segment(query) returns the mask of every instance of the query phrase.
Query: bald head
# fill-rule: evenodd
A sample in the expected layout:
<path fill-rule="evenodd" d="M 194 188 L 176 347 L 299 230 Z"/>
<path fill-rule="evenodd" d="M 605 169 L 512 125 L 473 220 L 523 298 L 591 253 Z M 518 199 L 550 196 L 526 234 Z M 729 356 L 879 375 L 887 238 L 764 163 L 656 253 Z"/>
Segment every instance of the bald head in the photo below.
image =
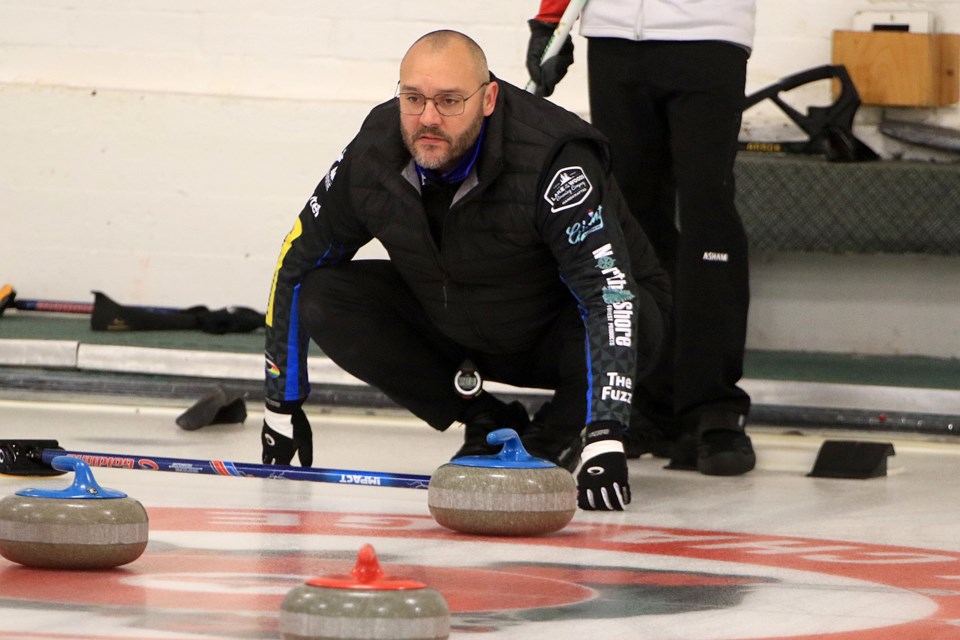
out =
<path fill-rule="evenodd" d="M 420 56 L 441 57 L 448 60 L 451 65 L 465 65 L 472 78 L 481 83 L 487 82 L 489 78 L 489 71 L 486 57 L 482 49 L 474 40 L 462 33 L 451 30 L 438 30 L 426 34 L 414 42 L 405 54 L 401 64 L 401 75 L 412 59 Z"/>

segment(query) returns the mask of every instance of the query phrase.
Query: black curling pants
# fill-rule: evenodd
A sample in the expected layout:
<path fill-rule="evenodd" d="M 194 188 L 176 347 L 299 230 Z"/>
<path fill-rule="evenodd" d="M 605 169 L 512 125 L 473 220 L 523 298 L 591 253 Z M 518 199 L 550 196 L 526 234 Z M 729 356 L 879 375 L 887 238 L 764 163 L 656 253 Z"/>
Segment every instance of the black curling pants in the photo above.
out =
<path fill-rule="evenodd" d="M 670 42 L 591 38 L 588 43 L 589 86 L 592 123 L 612 141 L 613 171 L 634 216 L 638 219 L 672 279 L 674 300 L 671 334 L 664 360 L 653 375 L 641 382 L 638 392 L 647 396 L 646 410 L 652 415 L 696 416 L 715 411 L 749 412 L 750 398 L 737 384 L 742 374 L 749 300 L 747 239 L 735 205 L 734 166 L 744 93 L 747 52 L 734 44 L 710 41 Z"/>
<path fill-rule="evenodd" d="M 568 427 L 579 432 L 586 418 L 586 365 L 584 351 L 584 329 L 573 298 L 535 344 L 519 353 L 488 353 L 464 348 L 439 332 L 391 263 L 385 260 L 357 260 L 311 271 L 300 288 L 300 320 L 313 341 L 341 368 L 372 386 L 438 430 L 444 430 L 456 421 L 463 421 L 485 394 L 476 399 L 463 399 L 454 388 L 454 376 L 466 357 L 472 359 L 485 381 L 494 381 L 521 387 L 550 389 L 556 392 L 541 418 L 552 428 Z"/>

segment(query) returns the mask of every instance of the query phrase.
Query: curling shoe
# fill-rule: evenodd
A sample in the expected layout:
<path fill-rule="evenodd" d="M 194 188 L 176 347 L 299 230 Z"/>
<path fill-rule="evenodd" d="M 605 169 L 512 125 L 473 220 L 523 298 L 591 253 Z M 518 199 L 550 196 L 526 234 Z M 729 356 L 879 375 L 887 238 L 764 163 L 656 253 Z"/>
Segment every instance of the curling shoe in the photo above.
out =
<path fill-rule="evenodd" d="M 547 460 L 573 473 L 579 464 L 584 445 L 581 427 L 549 426 L 533 420 L 521 439 L 523 445 L 529 454 L 535 457 Z"/>
<path fill-rule="evenodd" d="M 630 421 L 630 427 L 622 432 L 622 439 L 624 446 L 625 454 L 628 459 L 636 459 L 646 454 L 659 458 L 672 458 L 673 450 L 678 438 L 673 418 L 654 419 L 634 409 Z"/>
<path fill-rule="evenodd" d="M 733 412 L 716 412 L 702 415 L 698 427 L 699 440 L 697 446 L 696 468 L 702 474 L 716 476 L 731 476 L 742 475 L 754 469 L 756 463 L 756 459 L 751 440 L 745 433 L 746 415 Z"/>

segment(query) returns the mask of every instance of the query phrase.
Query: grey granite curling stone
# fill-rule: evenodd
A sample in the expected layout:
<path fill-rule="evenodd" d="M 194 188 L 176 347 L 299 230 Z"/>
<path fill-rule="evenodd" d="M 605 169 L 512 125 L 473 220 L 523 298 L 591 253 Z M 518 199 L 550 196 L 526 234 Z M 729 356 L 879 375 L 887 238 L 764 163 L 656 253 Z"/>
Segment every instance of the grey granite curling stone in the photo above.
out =
<path fill-rule="evenodd" d="M 435 520 L 441 525 L 458 532 L 477 535 L 532 536 L 559 531 L 571 521 L 577 511 L 577 489 L 575 480 L 569 472 L 548 461 L 530 456 L 524 449 L 516 432 L 511 429 L 501 429 L 488 434 L 488 443 L 504 445 L 497 455 L 461 457 L 439 467 L 432 476 L 428 488 L 428 507 Z"/>
<path fill-rule="evenodd" d="M 148 543 L 148 515 L 141 504 L 123 493 L 99 486 L 86 463 L 75 457 L 59 456 L 50 462 L 54 469 L 75 471 L 73 485 L 61 490 L 26 489 L 0 500 L 0 555 L 13 562 L 29 567 L 55 569 L 106 569 L 130 563 L 140 557 Z"/>

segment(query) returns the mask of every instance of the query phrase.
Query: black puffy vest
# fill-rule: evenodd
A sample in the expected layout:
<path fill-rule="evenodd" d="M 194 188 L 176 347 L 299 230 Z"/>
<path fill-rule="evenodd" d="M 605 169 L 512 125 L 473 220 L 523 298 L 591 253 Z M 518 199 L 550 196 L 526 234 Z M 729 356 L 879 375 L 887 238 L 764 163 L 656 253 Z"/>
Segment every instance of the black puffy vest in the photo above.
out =
<path fill-rule="evenodd" d="M 348 179 L 355 214 L 386 249 L 393 263 L 440 330 L 462 345 L 491 353 L 508 353 L 528 349 L 565 304 L 574 304 L 573 297 L 560 280 L 557 263 L 536 227 L 537 207 L 542 205 L 543 175 L 562 144 L 571 140 L 593 141 L 606 164 L 609 158 L 604 138 L 578 116 L 500 80 L 500 91 L 494 113 L 489 118 L 476 169 L 479 183 L 452 205 L 444 222 L 442 252 L 433 241 L 418 190 L 400 174 L 411 160 L 401 136 L 395 99 L 372 110 L 354 141 L 355 149 Z M 644 249 L 632 255 L 635 279 L 643 287 L 644 273 L 661 275 L 646 239 L 623 205 L 620 217 L 629 244 Z"/>

